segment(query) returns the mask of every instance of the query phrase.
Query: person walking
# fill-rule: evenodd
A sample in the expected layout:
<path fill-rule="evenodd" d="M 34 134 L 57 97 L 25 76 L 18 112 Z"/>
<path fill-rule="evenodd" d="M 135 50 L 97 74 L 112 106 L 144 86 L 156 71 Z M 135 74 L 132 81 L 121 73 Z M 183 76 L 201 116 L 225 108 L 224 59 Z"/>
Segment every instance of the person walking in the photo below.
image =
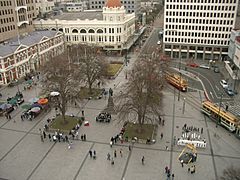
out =
<path fill-rule="evenodd" d="M 145 157 L 143 155 L 142 157 L 142 165 L 144 165 L 145 161 Z"/>
<path fill-rule="evenodd" d="M 46 138 L 46 134 L 44 130 L 43 132 L 43 134 L 44 140 Z"/>
<path fill-rule="evenodd" d="M 183 160 L 180 161 L 182 168 L 184 167 Z"/>
<path fill-rule="evenodd" d="M 111 160 L 111 165 L 114 165 L 114 161 L 113 156 Z"/>
<path fill-rule="evenodd" d="M 96 151 L 94 149 L 93 154 L 93 159 L 96 159 Z"/>
<path fill-rule="evenodd" d="M 131 151 L 131 146 L 129 144 L 129 151 Z"/>
<path fill-rule="evenodd" d="M 51 134 L 48 134 L 49 141 L 51 142 Z"/>
<path fill-rule="evenodd" d="M 165 120 L 163 118 L 162 123 L 163 127 L 164 126 Z"/>
<path fill-rule="evenodd" d="M 115 149 L 114 151 L 114 157 L 116 158 L 117 157 L 117 153 Z"/>
<path fill-rule="evenodd" d="M 120 156 L 123 157 L 122 150 L 121 148 L 120 151 Z"/>
<path fill-rule="evenodd" d="M 172 180 L 174 180 L 175 175 L 173 173 L 172 176 Z"/>
<path fill-rule="evenodd" d="M 168 166 L 166 166 L 165 169 L 165 173 L 169 172 L 168 171 Z"/>
<path fill-rule="evenodd" d="M 84 118 L 84 110 L 82 110 L 82 115 Z"/>
<path fill-rule="evenodd" d="M 40 134 L 41 142 L 44 142 L 44 139 L 42 134 Z"/>
<path fill-rule="evenodd" d="M 89 153 L 91 159 L 92 157 L 92 150 L 89 150 Z"/>
<path fill-rule="evenodd" d="M 110 162 L 111 157 L 110 153 L 107 153 L 107 160 L 109 160 Z"/>
<path fill-rule="evenodd" d="M 163 137 L 163 133 L 161 133 L 160 137 L 161 135 L 161 140 Z"/>

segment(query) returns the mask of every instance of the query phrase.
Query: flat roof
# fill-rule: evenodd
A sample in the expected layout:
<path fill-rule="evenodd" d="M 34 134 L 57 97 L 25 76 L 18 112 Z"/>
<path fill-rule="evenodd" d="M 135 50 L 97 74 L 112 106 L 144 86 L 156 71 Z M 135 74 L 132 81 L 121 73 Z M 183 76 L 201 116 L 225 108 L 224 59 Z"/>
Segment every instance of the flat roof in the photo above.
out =
<path fill-rule="evenodd" d="M 96 19 L 99 20 L 103 20 L 103 18 L 102 11 L 85 11 L 83 12 L 74 12 L 64 13 L 60 15 L 52 16 L 50 19 L 68 20 L 76 20 L 78 19 L 83 20 L 87 19 L 92 20 Z"/>

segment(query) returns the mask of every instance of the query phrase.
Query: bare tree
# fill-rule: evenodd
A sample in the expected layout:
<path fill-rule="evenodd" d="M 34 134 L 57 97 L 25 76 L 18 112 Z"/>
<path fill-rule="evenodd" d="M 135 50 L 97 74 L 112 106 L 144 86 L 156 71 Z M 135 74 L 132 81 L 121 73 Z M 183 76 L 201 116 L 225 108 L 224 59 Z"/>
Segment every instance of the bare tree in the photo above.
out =
<path fill-rule="evenodd" d="M 224 175 L 219 178 L 222 180 L 240 180 L 240 168 L 235 168 L 232 166 L 229 167 L 225 169 L 224 169 L 223 174 Z"/>
<path fill-rule="evenodd" d="M 81 75 L 89 89 L 89 94 L 92 94 L 92 85 L 98 81 L 104 82 L 104 78 L 107 73 L 108 64 L 104 59 L 101 52 L 98 48 L 93 46 L 81 45 L 80 44 L 78 45 L 71 46 L 69 50 L 71 55 L 71 59 L 72 59 L 74 63 L 78 64 L 81 70 Z"/>
<path fill-rule="evenodd" d="M 165 82 L 163 70 L 165 70 L 168 66 L 167 61 L 163 61 L 159 55 L 153 54 L 151 57 L 147 57 L 143 59 L 140 59 L 130 72 L 128 81 L 117 98 L 117 108 L 116 108 L 119 113 L 119 119 L 124 120 L 128 119 L 133 113 L 137 118 L 137 120 L 141 127 L 147 120 L 151 120 L 152 115 L 159 115 L 161 110 L 162 90 Z"/>
<path fill-rule="evenodd" d="M 53 58 L 42 67 L 42 70 L 44 74 L 46 79 L 46 83 L 43 84 L 44 86 L 45 91 L 49 92 L 54 91 L 56 91 L 60 93 L 59 98 L 58 96 L 57 106 L 60 110 L 65 124 L 66 123 L 67 123 L 65 116 L 67 106 L 67 102 L 74 96 L 77 94 L 80 88 L 78 88 L 79 86 L 80 78 L 78 75 L 79 67 L 73 64 L 72 64 L 70 60 L 67 52 L 64 52 L 64 53 Z"/>

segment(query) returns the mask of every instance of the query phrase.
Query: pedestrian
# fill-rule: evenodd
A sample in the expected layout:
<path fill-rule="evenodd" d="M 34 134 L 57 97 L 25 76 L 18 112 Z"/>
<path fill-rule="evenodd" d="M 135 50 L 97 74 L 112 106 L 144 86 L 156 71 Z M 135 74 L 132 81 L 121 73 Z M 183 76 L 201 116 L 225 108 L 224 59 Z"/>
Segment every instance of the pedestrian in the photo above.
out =
<path fill-rule="evenodd" d="M 68 142 L 69 142 L 68 136 L 66 134 L 65 136 L 65 141 Z"/>
<path fill-rule="evenodd" d="M 168 171 L 168 166 L 166 166 L 165 169 L 165 173 L 169 172 Z"/>
<path fill-rule="evenodd" d="M 193 168 L 193 172 L 194 174 L 196 170 L 196 166 L 194 164 Z"/>
<path fill-rule="evenodd" d="M 114 159 L 112 157 L 111 164 L 112 165 L 114 165 Z"/>
<path fill-rule="evenodd" d="M 168 146 L 166 146 L 166 150 L 168 150 Z"/>
<path fill-rule="evenodd" d="M 174 136 L 174 145 L 176 145 L 176 136 Z"/>
<path fill-rule="evenodd" d="M 120 156 L 123 157 L 122 150 L 121 148 L 120 151 Z"/>
<path fill-rule="evenodd" d="M 96 159 L 96 151 L 94 149 L 93 154 L 93 159 Z"/>
<path fill-rule="evenodd" d="M 129 151 L 131 151 L 131 146 L 129 144 Z"/>
<path fill-rule="evenodd" d="M 40 134 L 41 142 L 44 142 L 44 139 L 42 134 Z"/>
<path fill-rule="evenodd" d="M 162 119 L 160 115 L 158 115 L 159 124 L 160 126 L 161 122 Z"/>
<path fill-rule="evenodd" d="M 72 147 L 72 142 L 69 142 L 68 145 L 68 149 L 71 149 Z"/>
<path fill-rule="evenodd" d="M 182 167 L 184 167 L 183 160 L 180 161 Z"/>
<path fill-rule="evenodd" d="M 201 128 L 201 134 L 203 134 L 203 128 Z"/>
<path fill-rule="evenodd" d="M 84 110 L 82 110 L 82 115 L 84 118 Z"/>
<path fill-rule="evenodd" d="M 10 120 L 12 119 L 12 118 L 10 114 L 8 116 L 9 121 Z"/>
<path fill-rule="evenodd" d="M 229 106 L 227 104 L 226 107 L 226 111 L 228 111 Z"/>
<path fill-rule="evenodd" d="M 84 134 L 83 137 L 84 141 L 86 141 L 86 134 Z"/>
<path fill-rule="evenodd" d="M 91 159 L 92 157 L 92 150 L 89 150 L 89 153 Z"/>
<path fill-rule="evenodd" d="M 77 104 L 75 100 L 75 107 L 77 107 Z"/>
<path fill-rule="evenodd" d="M 21 120 L 24 121 L 23 115 L 21 115 Z"/>
<path fill-rule="evenodd" d="M 172 180 L 174 180 L 175 175 L 173 173 L 172 176 Z"/>
<path fill-rule="evenodd" d="M 114 151 L 114 157 L 116 158 L 117 157 L 117 153 L 115 149 Z"/>
<path fill-rule="evenodd" d="M 110 146 L 112 149 L 113 142 L 114 141 L 110 141 Z"/>
<path fill-rule="evenodd" d="M 162 123 L 163 127 L 164 126 L 165 120 L 163 118 Z"/>
<path fill-rule="evenodd" d="M 81 139 L 83 142 L 83 135 L 81 135 Z"/>
<path fill-rule="evenodd" d="M 170 175 L 170 169 L 168 169 L 167 172 L 168 175 Z"/>
<path fill-rule="evenodd" d="M 110 160 L 111 156 L 109 152 L 107 155 L 107 160 L 111 161 Z"/>
<path fill-rule="evenodd" d="M 49 141 L 51 141 L 51 134 L 48 134 Z"/>
<path fill-rule="evenodd" d="M 188 174 L 190 171 L 190 167 L 188 167 Z"/>
<path fill-rule="evenodd" d="M 143 155 L 142 160 L 142 165 L 144 165 L 145 157 Z"/>
<path fill-rule="evenodd" d="M 160 137 L 161 135 L 161 140 L 163 137 L 163 133 L 161 133 Z"/>
<path fill-rule="evenodd" d="M 5 114 L 6 119 L 8 119 L 9 115 L 8 117 L 8 113 Z"/>
<path fill-rule="evenodd" d="M 44 130 L 43 132 L 43 134 L 44 140 L 46 138 L 46 134 Z"/>

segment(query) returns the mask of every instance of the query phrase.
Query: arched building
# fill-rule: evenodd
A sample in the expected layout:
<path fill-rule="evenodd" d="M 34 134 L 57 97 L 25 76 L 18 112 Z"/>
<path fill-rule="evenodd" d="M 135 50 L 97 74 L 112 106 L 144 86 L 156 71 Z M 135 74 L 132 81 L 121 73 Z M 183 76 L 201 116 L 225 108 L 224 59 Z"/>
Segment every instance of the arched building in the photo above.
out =
<path fill-rule="evenodd" d="M 104 8 L 103 6 L 103 11 L 88 11 L 73 13 L 63 13 L 62 15 L 58 15 L 46 20 L 40 19 L 34 21 L 34 27 L 37 29 L 44 29 L 61 31 L 65 34 L 65 38 L 66 42 L 72 44 L 77 43 L 88 44 L 92 44 L 101 47 L 106 50 L 122 50 L 124 45 L 127 44 L 128 40 L 134 35 L 135 29 L 135 17 L 134 13 L 130 14 L 126 13 L 124 6 L 121 5 L 120 0 L 108 0 Z"/>

